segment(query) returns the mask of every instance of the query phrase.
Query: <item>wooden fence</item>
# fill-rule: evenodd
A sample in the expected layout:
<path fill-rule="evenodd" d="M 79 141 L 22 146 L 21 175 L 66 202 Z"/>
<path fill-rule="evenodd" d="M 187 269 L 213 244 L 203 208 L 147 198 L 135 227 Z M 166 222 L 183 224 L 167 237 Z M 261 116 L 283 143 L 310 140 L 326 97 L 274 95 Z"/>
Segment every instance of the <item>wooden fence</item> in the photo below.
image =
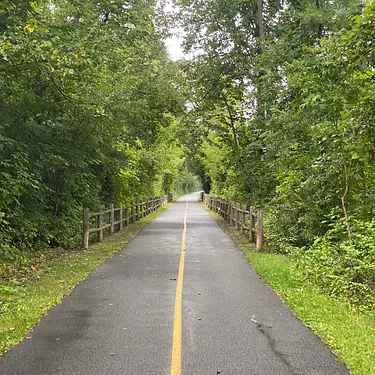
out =
<path fill-rule="evenodd" d="M 243 233 L 247 232 L 249 242 L 256 243 L 257 252 L 263 250 L 263 212 L 261 211 L 256 212 L 255 207 L 244 205 L 231 201 L 216 197 L 212 197 L 206 194 L 202 193 L 202 200 L 208 208 L 219 214 L 232 225 L 233 225 Z"/>
<path fill-rule="evenodd" d="M 123 229 L 123 227 L 135 222 L 162 207 L 171 198 L 168 196 L 163 196 L 144 201 L 138 201 L 124 207 L 121 203 L 119 207 L 115 208 L 113 203 L 110 208 L 99 212 L 90 212 L 88 208 L 84 208 L 83 221 L 83 246 L 86 250 L 89 246 L 89 238 L 91 233 L 97 233 L 97 241 L 102 242 L 104 235 L 104 231 L 108 230 L 109 235 L 111 235 L 118 231 Z M 95 227 L 90 227 L 91 225 L 95 225 Z"/>

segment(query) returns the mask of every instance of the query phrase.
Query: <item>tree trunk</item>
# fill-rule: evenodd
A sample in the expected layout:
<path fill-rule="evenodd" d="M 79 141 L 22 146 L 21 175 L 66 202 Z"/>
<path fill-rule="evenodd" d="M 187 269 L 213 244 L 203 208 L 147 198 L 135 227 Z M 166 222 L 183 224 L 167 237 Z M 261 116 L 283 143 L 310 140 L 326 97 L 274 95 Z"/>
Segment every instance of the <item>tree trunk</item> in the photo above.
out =
<path fill-rule="evenodd" d="M 264 51 L 263 50 L 263 47 L 265 34 L 263 20 L 263 0 L 258 0 L 257 14 L 258 18 L 259 39 L 260 45 L 260 52 Z"/>
<path fill-rule="evenodd" d="M 345 219 L 346 227 L 349 243 L 352 243 L 352 239 L 350 223 L 350 218 L 347 207 L 347 201 L 349 188 L 348 179 L 348 169 L 346 159 L 344 162 L 344 190 L 343 194 L 341 198 L 342 207 Z"/>

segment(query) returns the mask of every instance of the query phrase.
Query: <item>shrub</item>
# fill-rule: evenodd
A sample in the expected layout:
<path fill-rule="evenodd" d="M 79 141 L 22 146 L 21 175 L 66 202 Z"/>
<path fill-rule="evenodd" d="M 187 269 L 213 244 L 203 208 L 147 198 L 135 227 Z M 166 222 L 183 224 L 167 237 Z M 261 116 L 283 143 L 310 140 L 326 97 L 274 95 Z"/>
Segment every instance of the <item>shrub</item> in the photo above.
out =
<path fill-rule="evenodd" d="M 315 282 L 331 294 L 345 299 L 351 303 L 361 308 L 370 309 L 375 309 L 375 219 L 369 222 L 365 222 L 357 220 L 352 220 L 352 241 L 346 240 L 342 242 L 342 235 L 345 230 L 344 223 L 340 222 L 336 223 L 323 237 L 317 239 L 310 249 L 296 251 L 299 267 L 301 267 L 307 277 Z"/>

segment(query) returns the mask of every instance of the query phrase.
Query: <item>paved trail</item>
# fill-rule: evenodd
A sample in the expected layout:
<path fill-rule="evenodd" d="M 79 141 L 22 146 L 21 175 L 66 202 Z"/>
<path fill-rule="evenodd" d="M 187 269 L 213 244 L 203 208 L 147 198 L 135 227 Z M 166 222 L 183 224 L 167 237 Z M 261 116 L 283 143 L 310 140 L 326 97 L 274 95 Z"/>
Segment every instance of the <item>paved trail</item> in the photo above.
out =
<path fill-rule="evenodd" d="M 126 247 L 96 270 L 42 320 L 32 332 L 32 339 L 23 341 L 0 359 L 0 375 L 97 375 L 138 374 L 207 375 L 211 374 L 236 375 L 347 375 L 348 371 L 324 346 L 317 337 L 298 320 L 284 305 L 277 295 L 252 271 L 243 254 L 197 201 L 196 195 L 190 195 L 181 199 L 135 237 Z M 183 241 L 187 250 L 181 259 Z M 182 310 L 178 310 L 182 291 Z M 182 270 L 184 267 L 183 286 L 181 282 Z M 186 231 L 183 225 L 186 211 Z M 189 200 L 187 211 L 185 200 Z M 182 352 L 181 371 L 179 365 Z"/>

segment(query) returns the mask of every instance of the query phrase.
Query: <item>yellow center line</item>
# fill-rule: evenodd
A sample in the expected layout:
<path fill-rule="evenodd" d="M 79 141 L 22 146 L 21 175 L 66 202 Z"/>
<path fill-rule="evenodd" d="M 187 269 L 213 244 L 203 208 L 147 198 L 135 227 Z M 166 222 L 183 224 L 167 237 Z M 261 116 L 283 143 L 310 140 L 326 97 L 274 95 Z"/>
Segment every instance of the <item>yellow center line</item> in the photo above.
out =
<path fill-rule="evenodd" d="M 184 228 L 182 238 L 182 249 L 180 259 L 179 270 L 178 274 L 176 291 L 175 302 L 173 337 L 172 352 L 171 371 L 171 375 L 181 375 L 182 342 L 182 294 L 183 284 L 184 268 L 184 264 L 186 249 L 186 240 L 187 222 L 188 200 L 186 204 L 184 220 Z"/>

